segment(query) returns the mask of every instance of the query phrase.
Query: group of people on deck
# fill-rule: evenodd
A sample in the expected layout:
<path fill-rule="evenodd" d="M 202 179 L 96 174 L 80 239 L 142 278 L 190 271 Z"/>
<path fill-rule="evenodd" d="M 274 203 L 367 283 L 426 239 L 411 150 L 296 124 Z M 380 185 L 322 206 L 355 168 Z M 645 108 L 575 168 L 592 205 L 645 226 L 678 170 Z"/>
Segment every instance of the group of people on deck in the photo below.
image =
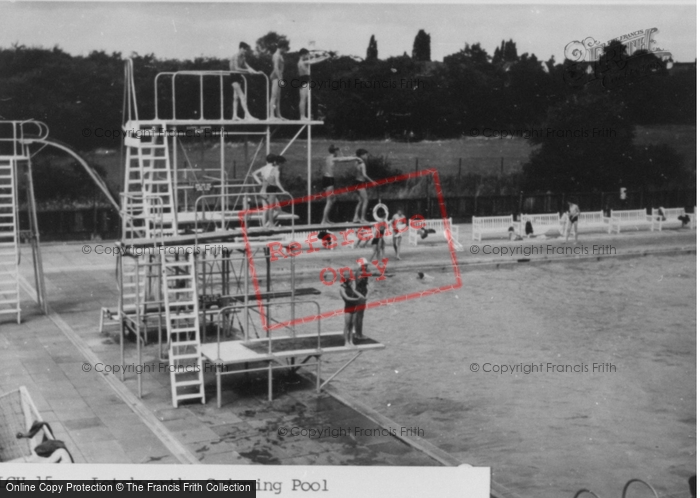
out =
<path fill-rule="evenodd" d="M 241 84 L 244 80 L 244 74 L 262 74 L 262 72 L 254 69 L 246 62 L 246 55 L 252 49 L 244 42 L 240 42 L 238 52 L 229 60 L 229 69 L 233 74 L 233 120 L 258 121 L 250 112 L 248 108 L 246 93 Z M 275 46 L 272 56 L 273 69 L 269 76 L 271 87 L 271 94 L 269 104 L 269 114 L 266 119 L 275 120 L 287 120 L 281 116 L 281 89 L 284 85 L 283 79 L 285 64 L 284 56 L 288 50 L 283 46 Z M 310 119 L 309 106 L 309 89 L 310 69 L 312 64 L 324 60 L 323 57 L 316 57 L 312 59 L 311 53 L 303 47 L 299 52 L 300 57 L 297 66 L 300 83 L 299 110 L 300 120 Z M 244 114 L 243 118 L 238 117 L 240 105 Z"/>
<path fill-rule="evenodd" d="M 326 204 L 324 208 L 321 225 L 333 225 L 329 218 L 330 213 L 335 201 L 335 167 L 336 163 L 352 162 L 355 169 L 350 187 L 358 199 L 355 209 L 352 223 L 367 225 L 372 224 L 365 217 L 368 206 L 368 195 L 366 189 L 367 185 L 378 185 L 367 175 L 367 161 L 370 153 L 364 149 L 358 149 L 355 156 L 340 156 L 338 147 L 331 145 L 324 166 L 322 182 L 322 187 L 326 193 Z M 266 158 L 267 163 L 261 168 L 252 173 L 253 179 L 262 186 L 260 193 L 264 195 L 265 200 L 270 206 L 278 203 L 278 194 L 292 197 L 282 186 L 280 182 L 280 168 L 286 161 L 282 155 L 269 154 Z M 388 212 L 382 208 L 383 214 L 379 215 L 380 223 L 375 236 L 371 241 L 373 248 L 372 260 L 383 258 L 385 245 L 384 238 L 385 229 L 383 225 L 395 224 L 400 229 L 392 231 L 392 240 L 397 259 L 401 259 L 400 254 L 402 235 L 406 226 L 406 218 L 401 208 L 390 218 Z M 276 225 L 278 209 L 266 209 L 263 215 L 263 226 L 272 227 Z M 355 247 L 359 246 L 361 242 L 358 237 Z"/>

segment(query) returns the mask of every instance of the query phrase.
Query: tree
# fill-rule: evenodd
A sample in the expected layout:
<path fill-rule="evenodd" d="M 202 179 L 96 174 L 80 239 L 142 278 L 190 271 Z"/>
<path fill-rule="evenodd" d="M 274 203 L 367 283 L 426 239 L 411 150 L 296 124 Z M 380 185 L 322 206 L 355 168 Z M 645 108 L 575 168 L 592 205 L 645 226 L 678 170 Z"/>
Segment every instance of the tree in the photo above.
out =
<path fill-rule="evenodd" d="M 373 34 L 370 39 L 366 54 L 366 61 L 376 61 L 378 58 L 378 53 L 377 42 Z"/>
<path fill-rule="evenodd" d="M 501 45 L 495 49 L 493 59 L 494 64 L 498 64 L 504 62 L 514 62 L 518 60 L 518 56 L 516 44 L 512 39 L 508 41 L 502 40 Z"/>
<path fill-rule="evenodd" d="M 524 167 L 524 188 L 533 191 L 577 192 L 584 191 L 611 191 L 623 186 L 630 186 L 636 182 L 636 168 L 639 158 L 633 143 L 634 126 L 626 117 L 620 102 L 605 94 L 597 95 L 585 94 L 581 96 L 575 95 L 550 110 L 546 123 L 531 140 L 533 144 L 542 146 L 531 154 L 530 160 Z"/>
<path fill-rule="evenodd" d="M 289 41 L 285 35 L 279 35 L 275 32 L 271 31 L 256 41 L 256 52 L 261 55 L 264 54 L 271 55 L 275 52 L 277 47 L 279 47 L 288 50 L 290 46 Z"/>
<path fill-rule="evenodd" d="M 414 40 L 412 58 L 417 61 L 431 61 L 431 39 L 430 35 L 426 33 L 422 28 L 417 34 Z"/>

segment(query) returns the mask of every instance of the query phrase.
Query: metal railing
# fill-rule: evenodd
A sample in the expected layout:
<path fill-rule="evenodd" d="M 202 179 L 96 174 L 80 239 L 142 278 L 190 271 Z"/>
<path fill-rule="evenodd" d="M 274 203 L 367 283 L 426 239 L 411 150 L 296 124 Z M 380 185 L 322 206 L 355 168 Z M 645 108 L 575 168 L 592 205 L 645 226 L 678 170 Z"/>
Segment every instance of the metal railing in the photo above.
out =
<path fill-rule="evenodd" d="M 199 81 L 199 121 L 207 121 L 204 116 L 205 105 L 204 104 L 204 78 L 208 76 L 211 77 L 218 77 L 219 81 L 219 98 L 220 102 L 218 119 L 222 121 L 234 118 L 225 118 L 224 101 L 224 78 L 233 75 L 241 75 L 243 82 L 243 92 L 247 92 L 248 85 L 246 75 L 255 76 L 260 76 L 265 79 L 266 91 L 266 111 L 265 120 L 269 115 L 269 105 L 270 85 L 269 78 L 266 74 L 261 72 L 233 71 L 188 71 L 162 72 L 157 74 L 154 81 L 155 111 L 155 120 L 166 119 L 177 120 L 177 101 L 176 80 L 178 76 L 183 77 L 198 77 Z M 161 118 L 159 107 L 159 79 L 170 77 L 172 96 L 172 118 Z"/>
<path fill-rule="evenodd" d="M 246 303 L 228 306 L 223 308 L 218 311 L 216 320 L 217 326 L 217 362 L 221 362 L 221 357 L 220 353 L 221 347 L 221 335 L 223 319 L 223 314 L 228 313 L 232 311 L 254 307 L 259 307 L 258 301 L 251 303 Z M 321 316 L 321 308 L 319 302 L 308 300 L 290 300 L 280 301 L 276 300 L 269 305 L 289 305 L 293 311 L 298 305 L 311 304 L 315 305 L 317 312 L 316 316 Z M 317 332 L 316 335 L 316 350 L 321 352 L 321 320 L 315 320 Z M 267 343 L 268 347 L 268 355 L 272 356 L 273 352 L 272 347 L 273 338 L 271 333 L 268 331 Z M 248 334 L 246 333 L 246 340 L 248 340 Z"/>
<path fill-rule="evenodd" d="M 121 193 L 122 231 L 122 236 L 125 237 L 127 233 L 133 234 L 143 230 L 145 238 L 154 237 L 162 237 L 164 234 L 164 208 L 163 201 L 160 195 L 156 194 L 145 194 L 137 192 Z M 139 219 L 143 220 L 143 226 L 138 226 L 134 224 L 134 219 Z M 148 224 L 153 222 L 153 228 Z M 140 212 L 141 217 L 137 218 Z"/>
<path fill-rule="evenodd" d="M 45 123 L 33 120 L 16 121 L 0 121 L 0 143 L 11 143 L 12 147 L 10 156 L 19 157 L 26 157 L 26 146 L 29 144 L 24 140 L 45 140 L 49 134 L 49 128 Z M 35 128 L 36 133 L 30 133 L 32 128 Z M 0 151 L 0 155 L 7 155 L 4 151 Z"/>
<path fill-rule="evenodd" d="M 249 192 L 240 192 L 233 194 L 223 193 L 206 195 L 198 197 L 194 204 L 195 222 L 195 245 L 197 242 L 196 238 L 199 231 L 199 226 L 200 218 L 197 213 L 214 213 L 213 219 L 206 219 L 203 215 L 202 220 L 209 223 L 217 221 L 218 216 L 223 230 L 227 222 L 234 221 L 231 216 L 250 209 L 259 209 L 263 212 L 275 208 L 267 207 L 258 207 L 267 203 L 267 197 L 273 195 L 280 197 L 288 197 L 290 201 L 294 201 L 292 194 L 283 192 L 271 193 Z M 213 199 L 217 200 L 214 209 L 200 209 L 200 207 L 204 208 L 203 203 L 208 199 Z M 292 233 L 294 232 L 295 216 L 294 207 L 294 203 L 290 202 L 291 209 Z M 243 202 L 240 210 L 236 209 L 240 203 L 241 197 Z M 254 207 L 250 207 L 251 198 L 254 202 Z M 244 184 L 239 187 L 251 187 Z M 275 204 L 279 204 L 284 201 L 279 201 Z M 229 200 L 234 200 L 230 204 Z"/>

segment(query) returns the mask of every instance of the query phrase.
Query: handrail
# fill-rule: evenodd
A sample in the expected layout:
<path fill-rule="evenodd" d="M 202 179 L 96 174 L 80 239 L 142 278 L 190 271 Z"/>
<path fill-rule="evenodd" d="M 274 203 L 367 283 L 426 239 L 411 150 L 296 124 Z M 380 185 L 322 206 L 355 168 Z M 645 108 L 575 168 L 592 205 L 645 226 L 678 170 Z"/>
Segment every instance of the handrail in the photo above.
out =
<path fill-rule="evenodd" d="M 261 76 L 265 78 L 266 93 L 266 110 L 265 120 L 269 115 L 269 102 L 270 84 L 269 77 L 263 72 L 253 72 L 241 70 L 229 70 L 225 71 L 209 70 L 202 71 L 190 70 L 183 71 L 161 72 L 157 74 L 154 80 L 155 116 L 155 120 L 168 118 L 161 118 L 159 112 L 159 93 L 158 88 L 159 78 L 164 77 L 171 77 L 171 88 L 172 116 L 170 119 L 177 120 L 176 105 L 177 96 L 176 91 L 175 80 L 177 76 L 199 76 L 199 92 L 200 96 L 199 109 L 199 120 L 205 121 L 204 114 L 204 93 L 203 84 L 205 76 L 219 76 L 219 82 L 220 112 L 219 120 L 227 120 L 224 116 L 224 90 L 223 77 L 235 74 L 243 76 L 244 90 L 247 92 L 248 85 L 246 75 L 257 76 Z"/>
<path fill-rule="evenodd" d="M 257 302 L 246 303 L 228 306 L 220 309 L 217 314 L 217 359 L 214 361 L 221 362 L 220 352 L 221 342 L 221 315 L 225 312 L 236 309 L 240 309 L 259 306 Z M 282 305 L 287 304 L 293 307 L 299 304 L 315 304 L 317 311 L 317 316 L 320 316 L 321 312 L 321 307 L 317 301 L 307 300 L 286 300 L 284 301 L 274 301 L 273 305 Z M 317 349 L 321 350 L 321 320 L 316 320 L 317 332 Z M 272 335 L 268 332 L 268 354 L 272 356 Z"/>
<path fill-rule="evenodd" d="M 160 233 L 155 237 L 163 237 L 164 221 L 163 201 L 160 195 L 156 194 L 145 194 L 141 192 L 124 192 L 119 195 L 122 199 L 122 207 L 119 211 L 123 211 L 123 216 L 122 237 L 125 237 L 126 225 L 128 222 L 133 232 L 138 231 L 142 227 L 146 237 L 150 237 L 154 234 L 149 234 L 148 226 L 140 227 L 134 226 L 133 221 L 134 216 L 133 212 L 138 208 L 129 202 L 142 201 L 143 203 L 141 207 L 142 212 L 147 212 L 150 216 L 155 208 L 156 211 L 156 218 L 153 222 L 160 226 Z M 155 206 L 150 205 L 153 200 L 155 200 Z M 159 213 L 160 217 L 157 217 L 157 213 Z M 157 229 L 153 230 L 158 233 Z"/>
<path fill-rule="evenodd" d="M 198 224 L 199 218 L 196 213 L 199 213 L 199 202 L 205 199 L 218 199 L 222 201 L 220 210 L 205 211 L 201 211 L 202 213 L 211 212 L 215 214 L 221 212 L 221 218 L 222 228 L 226 221 L 224 212 L 228 211 L 224 200 L 228 201 L 232 197 L 236 196 L 236 199 L 243 195 L 244 204 L 243 211 L 250 209 L 247 205 L 248 198 L 251 197 L 256 198 L 261 197 L 263 201 L 267 195 L 272 195 L 268 193 L 252 192 L 241 192 L 234 194 L 210 194 L 201 196 L 196 199 L 194 207 L 195 219 L 195 245 L 197 244 Z M 292 218 L 292 235 L 294 232 L 295 215 L 294 208 L 294 203 L 290 202 Z M 279 192 L 273 195 L 288 197 L 293 202 L 293 197 L 291 193 Z M 282 204 L 279 201 L 275 205 Z M 269 207 L 266 209 L 273 209 Z"/>
<path fill-rule="evenodd" d="M 12 130 L 11 137 L 0 136 L 0 142 L 8 142 L 12 143 L 12 152 L 14 156 L 25 156 L 26 151 L 25 147 L 31 141 L 43 141 L 48 137 L 49 131 L 48 125 L 40 121 L 31 120 L 0 120 L 0 126 L 9 126 Z M 24 126 L 29 124 L 36 127 L 37 135 L 30 134 Z"/>
<path fill-rule="evenodd" d="M 133 60 L 130 58 L 126 58 L 125 63 L 124 82 L 126 91 L 124 96 L 126 109 L 126 122 L 122 122 L 123 128 L 128 122 L 132 121 L 132 106 L 133 108 L 133 119 L 138 120 L 138 110 L 135 86 L 134 77 Z"/>
<path fill-rule="evenodd" d="M 24 139 L 26 134 L 29 138 L 41 140 L 45 140 L 49 134 L 49 130 L 48 125 L 42 122 L 33 120 L 27 120 L 19 122 L 22 139 Z M 36 126 L 38 131 L 38 135 L 33 135 L 26 133 L 24 126 L 27 124 L 31 124 Z"/>

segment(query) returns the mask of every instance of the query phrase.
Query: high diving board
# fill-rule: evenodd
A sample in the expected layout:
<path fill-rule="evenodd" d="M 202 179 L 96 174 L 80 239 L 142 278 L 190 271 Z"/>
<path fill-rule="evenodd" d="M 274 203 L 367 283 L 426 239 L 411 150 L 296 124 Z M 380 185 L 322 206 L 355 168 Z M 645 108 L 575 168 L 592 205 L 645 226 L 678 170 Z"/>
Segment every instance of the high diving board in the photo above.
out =
<path fill-rule="evenodd" d="M 306 357 L 298 366 L 304 365 L 310 358 L 315 357 L 317 392 L 365 351 L 385 349 L 385 345 L 367 337 L 356 341 L 355 345 L 345 346 L 343 332 L 325 332 L 320 334 L 299 335 L 294 337 L 263 338 L 246 341 L 225 341 L 218 343 L 209 343 L 201 345 L 201 354 L 206 361 L 216 366 L 217 396 L 217 406 L 221 408 L 222 390 L 221 378 L 225 375 L 258 371 L 268 371 L 268 399 L 272 402 L 272 369 L 291 368 L 284 360 L 300 357 Z M 355 353 L 353 357 L 342 366 L 322 384 L 320 377 L 321 357 L 325 354 L 341 354 L 344 353 Z M 229 371 L 225 367 L 229 365 L 247 364 L 249 363 L 266 363 L 268 366 L 251 368 L 245 367 L 241 370 Z"/>
<path fill-rule="evenodd" d="M 164 119 L 150 120 L 133 120 L 129 121 L 125 124 L 125 128 L 129 129 L 141 126 L 152 126 L 156 127 L 167 126 L 195 126 L 199 127 L 220 126 L 230 126 L 234 125 L 239 126 L 267 126 L 290 125 L 300 126 L 301 125 L 323 125 L 325 121 L 317 120 L 301 120 L 279 119 L 274 118 L 270 119 L 247 120 L 241 119 Z"/>
<path fill-rule="evenodd" d="M 222 211 L 208 211 L 200 212 L 188 211 L 186 212 L 177 212 L 177 218 L 178 224 L 191 224 L 196 222 L 209 223 L 222 221 Z M 232 210 L 223 212 L 223 221 L 234 221 L 238 222 L 240 219 L 239 214 L 241 211 Z M 282 220 L 287 221 L 300 219 L 298 215 L 289 213 L 281 213 L 274 216 L 278 220 Z M 163 213 L 162 218 L 162 222 L 172 222 L 174 218 L 171 213 Z M 253 220 L 260 221 L 262 218 L 262 214 L 252 214 L 247 217 Z"/>

